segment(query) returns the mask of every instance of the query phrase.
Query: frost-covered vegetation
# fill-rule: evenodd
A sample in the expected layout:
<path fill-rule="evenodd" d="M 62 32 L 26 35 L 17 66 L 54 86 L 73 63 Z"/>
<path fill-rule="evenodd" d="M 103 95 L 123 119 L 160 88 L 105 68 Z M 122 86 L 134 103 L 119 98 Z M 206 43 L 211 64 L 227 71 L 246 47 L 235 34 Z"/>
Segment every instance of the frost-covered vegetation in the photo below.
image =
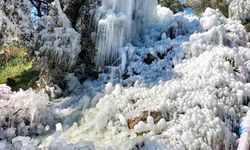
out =
<path fill-rule="evenodd" d="M 32 16 L 25 11 L 32 11 L 31 7 L 39 6 L 36 0 L 24 0 L 26 5 L 21 9 L 14 7 L 22 5 L 19 0 L 0 1 L 0 29 L 1 53 L 0 82 L 9 84 L 0 84 L 0 149 L 16 149 L 20 150 L 47 149 L 63 149 L 67 150 L 86 149 L 90 150 L 99 149 L 146 149 L 150 150 L 181 149 L 196 150 L 200 149 L 231 150 L 237 149 L 242 150 L 249 149 L 250 137 L 249 129 L 250 103 L 250 35 L 240 21 L 233 18 L 226 18 L 218 9 L 206 8 L 200 16 L 180 12 L 176 13 L 165 7 L 158 5 L 158 0 L 117 0 L 85 1 L 55 0 L 45 1 L 49 13 L 40 13 L 38 22 L 32 23 Z M 27 27 L 27 19 L 33 26 Z M 34 89 L 27 89 L 28 85 Z M 165 6 L 169 5 L 166 0 Z"/>

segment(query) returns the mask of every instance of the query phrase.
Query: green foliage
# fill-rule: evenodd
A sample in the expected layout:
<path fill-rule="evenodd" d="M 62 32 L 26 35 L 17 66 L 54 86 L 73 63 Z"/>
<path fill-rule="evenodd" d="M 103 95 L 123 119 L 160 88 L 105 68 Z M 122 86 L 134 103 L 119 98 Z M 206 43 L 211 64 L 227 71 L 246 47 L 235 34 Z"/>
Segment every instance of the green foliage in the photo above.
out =
<path fill-rule="evenodd" d="M 225 17 L 229 17 L 228 9 L 228 5 L 226 0 L 199 0 L 201 1 L 193 0 L 188 0 L 186 5 L 189 7 L 196 8 L 197 12 L 198 15 L 199 13 L 199 15 L 208 7 L 215 9 L 219 9 Z"/>
<path fill-rule="evenodd" d="M 17 58 L 13 59 L 8 62 L 4 65 L 0 67 L 0 84 L 6 83 L 7 79 L 9 78 L 13 78 L 17 76 L 22 74 L 22 72 L 24 72 L 26 70 L 30 69 L 32 66 L 32 61 L 27 61 L 20 58 Z"/>
<path fill-rule="evenodd" d="M 221 11 L 224 16 L 228 18 L 229 17 L 229 13 L 228 6 L 227 5 L 224 5 L 220 6 L 219 10 Z"/>
<path fill-rule="evenodd" d="M 12 90 L 19 90 L 20 87 L 24 90 L 28 89 L 38 78 L 39 73 L 33 69 L 32 70 L 34 60 L 31 59 L 29 53 L 29 48 L 26 47 L 22 45 L 9 45 L 11 46 L 4 47 L 3 50 L 4 53 L 0 54 L 0 62 L 1 60 L 0 67 L 0 84 L 5 84 L 10 79 L 14 81 L 13 85 L 12 86 Z"/>
<path fill-rule="evenodd" d="M 247 32 L 250 32 L 250 20 L 245 23 L 244 24 L 245 27 Z"/>
<path fill-rule="evenodd" d="M 161 0 L 159 1 L 162 7 L 163 6 L 164 6 L 170 9 L 175 13 L 176 13 L 183 10 L 184 6 L 182 3 L 177 0 Z"/>
<path fill-rule="evenodd" d="M 26 70 L 21 73 L 21 75 L 19 75 L 13 78 L 16 82 L 16 83 L 12 88 L 12 90 L 17 91 L 21 88 L 21 89 L 26 90 L 31 87 L 31 88 L 35 89 L 37 88 L 36 81 L 40 80 L 39 79 L 39 73 L 38 71 L 33 69 L 34 68 L 29 68 L 31 69 Z"/>

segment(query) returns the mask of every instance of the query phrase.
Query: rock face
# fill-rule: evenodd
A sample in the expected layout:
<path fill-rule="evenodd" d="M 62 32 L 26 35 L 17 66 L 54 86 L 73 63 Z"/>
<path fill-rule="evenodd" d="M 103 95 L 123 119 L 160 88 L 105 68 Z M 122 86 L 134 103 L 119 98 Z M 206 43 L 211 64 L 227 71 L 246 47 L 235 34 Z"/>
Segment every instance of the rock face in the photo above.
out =
<path fill-rule="evenodd" d="M 235 0 L 231 1 L 231 2 L 229 6 L 229 16 L 234 19 L 239 20 L 243 22 L 247 22 L 245 21 L 250 20 L 250 0 Z"/>
<path fill-rule="evenodd" d="M 64 3 L 58 0 L 56 0 L 52 3 L 51 3 L 49 15 L 42 17 L 39 23 L 39 31 L 37 35 L 37 40 L 38 50 L 37 55 L 40 59 L 41 65 L 41 73 L 44 79 L 43 84 L 48 84 L 49 86 L 53 85 L 51 83 L 57 84 L 62 83 L 65 77 L 69 73 L 74 72 L 75 68 L 78 58 L 78 56 L 81 51 L 81 34 L 77 32 L 73 26 L 77 20 L 77 15 L 75 18 L 75 12 L 69 12 L 68 9 L 75 11 L 80 11 L 76 8 L 72 8 L 77 4 L 73 3 L 76 1 L 64 2 Z M 65 89 L 61 85 L 60 88 Z"/>
<path fill-rule="evenodd" d="M 96 0 L 85 0 L 83 4 L 81 6 L 79 10 L 77 21 L 75 27 L 75 28 L 81 35 L 81 43 L 82 47 L 79 56 L 78 64 L 80 64 L 84 63 L 85 65 L 86 74 L 89 74 L 89 72 L 93 72 L 94 68 L 94 61 L 95 51 L 94 38 L 92 33 L 95 31 L 95 25 L 93 22 L 95 11 L 96 7 L 98 6 L 99 0 L 95 1 Z"/>

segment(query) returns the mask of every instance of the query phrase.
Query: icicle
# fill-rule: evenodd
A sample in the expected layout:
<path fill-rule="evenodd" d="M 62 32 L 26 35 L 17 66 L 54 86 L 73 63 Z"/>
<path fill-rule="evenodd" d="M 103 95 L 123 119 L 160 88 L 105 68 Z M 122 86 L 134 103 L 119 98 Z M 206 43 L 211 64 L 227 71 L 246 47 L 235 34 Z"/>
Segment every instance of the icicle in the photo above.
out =
<path fill-rule="evenodd" d="M 121 0 L 103 0 L 102 5 L 96 12 L 97 29 L 96 50 L 97 48 L 96 63 L 97 67 L 102 69 L 106 65 L 112 65 L 118 62 L 117 60 L 121 54 L 120 49 L 127 43 L 128 43 L 135 38 L 142 32 L 144 28 L 148 27 L 152 21 L 156 12 L 157 0 L 125 0 L 127 1 Z"/>
<path fill-rule="evenodd" d="M 96 65 L 102 68 L 107 64 L 110 64 L 116 60 L 119 54 L 119 50 L 122 46 L 123 45 L 124 31 L 124 23 L 126 19 L 125 15 L 117 16 L 114 14 L 109 14 L 107 18 L 105 20 L 101 19 L 98 24 L 97 39 L 96 48 L 97 46 L 98 53 L 97 51 L 96 61 Z"/>

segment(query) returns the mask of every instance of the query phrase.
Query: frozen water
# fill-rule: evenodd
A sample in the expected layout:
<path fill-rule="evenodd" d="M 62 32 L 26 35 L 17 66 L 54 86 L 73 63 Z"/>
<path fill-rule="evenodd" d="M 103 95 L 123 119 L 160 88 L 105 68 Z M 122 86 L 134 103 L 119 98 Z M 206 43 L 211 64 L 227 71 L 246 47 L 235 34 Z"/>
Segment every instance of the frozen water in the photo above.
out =
<path fill-rule="evenodd" d="M 33 36 L 34 29 L 32 25 L 32 20 L 30 15 L 31 5 L 29 1 L 30 0 L 17 1 L 13 0 L 10 0 L 6 1 L 1 1 L 0 4 L 0 29 L 1 33 L 0 42 L 1 45 L 9 44 L 13 44 L 15 42 L 20 42 L 20 38 L 24 38 L 27 40 L 27 44 L 31 44 L 32 39 L 29 37 Z"/>
<path fill-rule="evenodd" d="M 233 0 L 230 2 L 229 9 L 229 16 L 234 19 L 244 22 L 248 20 L 250 20 L 250 1 L 248 0 Z"/>
<path fill-rule="evenodd" d="M 112 0 L 114 1 L 107 0 L 103 0 L 101 7 L 97 11 L 96 15 L 97 25 L 97 29 L 96 50 L 97 48 L 96 63 L 97 67 L 102 68 L 106 65 L 114 65 L 118 63 L 117 59 L 119 58 L 121 51 L 122 46 L 131 41 L 138 36 L 143 30 L 143 29 L 148 27 L 153 20 L 156 12 L 157 0 L 129 0 L 125 1 L 121 0 Z"/>
<path fill-rule="evenodd" d="M 129 76 L 114 87 L 110 82 L 106 85 L 103 96 L 99 97 L 99 101 L 95 107 L 85 111 L 84 115 L 79 126 L 73 126 L 64 132 L 59 136 L 71 143 L 78 143 L 80 139 L 89 140 L 97 147 L 105 147 L 127 149 L 138 147 L 146 149 L 152 148 L 157 149 L 236 149 L 236 142 L 237 136 L 233 131 L 239 124 L 239 120 L 246 112 L 244 104 L 249 97 L 249 63 L 249 47 L 247 46 L 248 36 L 243 26 L 237 22 L 225 18 L 220 12 L 211 9 L 207 9 L 201 18 L 188 15 L 178 14 L 174 15 L 162 22 L 160 22 L 142 35 L 145 40 L 142 43 L 143 47 L 137 47 L 127 46 L 122 48 L 126 55 L 126 64 L 125 73 Z M 157 111 L 163 113 L 158 123 L 154 121 L 154 116 L 148 116 L 136 122 L 133 128 L 128 128 L 128 123 L 142 115 L 144 111 Z M 209 17 L 218 18 L 215 20 L 209 20 Z M 244 145 L 245 133 L 242 136 Z"/>
<path fill-rule="evenodd" d="M 113 71 L 113 75 L 100 74 L 100 79 L 93 81 L 86 81 L 82 86 L 72 74 L 68 77 L 74 91 L 72 95 L 51 102 L 44 91 L 36 92 L 32 90 L 16 92 L 11 92 L 9 87 L 0 84 L 0 123 L 2 130 L 0 128 L 0 138 L 14 139 L 14 144 L 0 142 L 0 147 L 14 146 L 33 147 L 44 149 L 170 149 L 238 149 L 236 141 L 238 137 L 235 130 L 240 126 L 240 120 L 244 115 L 241 126 L 244 130 L 239 140 L 239 149 L 247 148 L 249 137 L 247 132 L 249 125 L 248 105 L 250 96 L 249 74 L 250 70 L 250 51 L 248 34 L 240 23 L 226 18 L 217 10 L 207 9 L 201 17 L 179 13 L 174 15 L 169 9 L 157 6 L 153 16 L 153 22 L 144 22 L 145 16 L 139 19 L 137 23 L 145 24 L 146 28 L 136 32 L 139 39 L 132 35 L 134 28 L 129 28 L 136 22 L 132 17 L 131 26 L 127 24 L 127 18 L 133 9 L 141 5 L 147 9 L 152 6 L 133 1 L 104 0 L 97 13 L 98 23 L 106 32 L 99 33 L 98 38 L 105 40 L 105 37 L 110 39 L 106 41 L 97 40 L 97 47 L 99 42 L 110 48 L 116 46 L 120 49 L 111 57 L 121 57 L 121 66 L 109 66 Z M 102 60 L 108 58 L 106 52 L 112 55 L 112 51 L 104 48 L 99 50 L 105 50 L 100 55 Z M 40 144 L 30 138 L 33 134 L 42 137 Z M 147 14 L 150 12 L 137 12 L 131 14 Z M 117 23 L 123 26 L 122 30 L 118 30 Z M 113 35 L 122 31 L 123 36 Z M 118 68 L 123 74 L 116 73 Z M 107 65 L 101 61 L 100 66 Z M 27 137 L 16 137 L 19 135 Z"/>

